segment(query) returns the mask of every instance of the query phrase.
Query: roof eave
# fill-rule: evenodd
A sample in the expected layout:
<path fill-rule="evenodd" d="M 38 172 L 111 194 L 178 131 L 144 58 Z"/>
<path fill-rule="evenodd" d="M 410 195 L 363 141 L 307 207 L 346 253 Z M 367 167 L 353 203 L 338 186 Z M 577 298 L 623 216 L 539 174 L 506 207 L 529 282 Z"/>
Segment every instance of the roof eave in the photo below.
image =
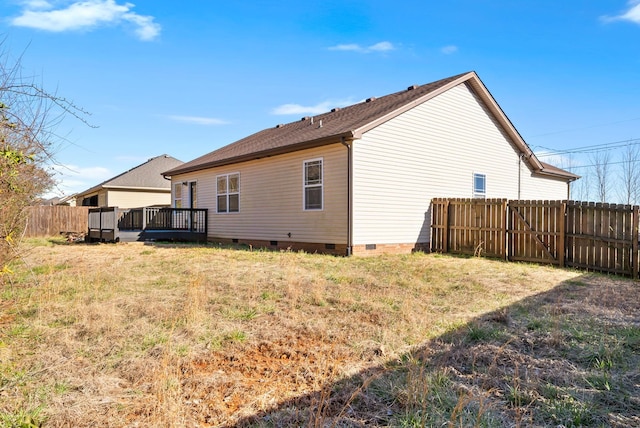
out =
<path fill-rule="evenodd" d="M 77 196 L 80 197 L 84 197 L 84 195 L 85 195 L 98 192 L 104 189 L 104 185 L 102 184 L 100 184 L 84 191 L 77 193 Z"/>
<path fill-rule="evenodd" d="M 131 186 L 105 185 L 102 189 L 124 190 L 141 191 L 148 191 L 165 192 L 169 192 L 171 191 L 170 187 L 151 187 Z"/>
<path fill-rule="evenodd" d="M 359 138 L 353 130 L 329 136 L 285 146 L 251 153 L 244 155 L 232 157 L 217 161 L 213 161 L 196 165 L 190 167 L 178 168 L 161 173 L 165 178 L 192 172 L 194 172 L 227 165 L 264 158 L 327 145 L 339 143 L 344 139 L 355 139 Z"/>
<path fill-rule="evenodd" d="M 557 172 L 543 169 L 535 172 L 534 175 L 549 177 L 553 178 L 562 179 L 568 182 L 573 182 L 582 177 L 568 172 Z"/>

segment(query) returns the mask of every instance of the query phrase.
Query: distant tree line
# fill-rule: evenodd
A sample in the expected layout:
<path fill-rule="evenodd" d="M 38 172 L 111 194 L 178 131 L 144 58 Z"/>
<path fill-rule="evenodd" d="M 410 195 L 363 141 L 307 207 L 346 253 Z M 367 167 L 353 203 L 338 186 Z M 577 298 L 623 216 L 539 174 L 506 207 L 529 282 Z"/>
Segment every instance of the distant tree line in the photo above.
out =
<path fill-rule="evenodd" d="M 596 151 L 588 155 L 586 163 L 577 163 L 571 158 L 564 159 L 562 167 L 581 176 L 576 182 L 572 183 L 571 198 L 575 200 L 626 204 L 633 205 L 640 205 L 640 140 L 632 140 L 624 146 L 614 149 L 605 149 Z"/>

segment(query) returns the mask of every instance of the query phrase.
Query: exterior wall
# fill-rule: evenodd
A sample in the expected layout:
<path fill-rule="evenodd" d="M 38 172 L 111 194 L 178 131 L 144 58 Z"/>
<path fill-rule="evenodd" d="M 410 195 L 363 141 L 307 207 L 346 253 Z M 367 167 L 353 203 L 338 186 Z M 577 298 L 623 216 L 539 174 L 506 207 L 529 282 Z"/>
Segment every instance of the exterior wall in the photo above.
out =
<path fill-rule="evenodd" d="M 435 197 L 473 197 L 473 173 L 486 174 L 486 198 L 502 197 L 514 199 L 518 197 L 518 171 L 520 163 L 517 151 L 466 85 L 462 84 L 365 133 L 362 139 L 354 141 L 353 200 L 354 250 L 365 244 L 392 245 L 430 242 L 430 200 Z M 525 167 L 521 175 L 521 199 L 566 199 L 567 182 L 536 177 Z"/>
<path fill-rule="evenodd" d="M 197 182 L 197 207 L 209 209 L 209 241 L 251 243 L 278 243 L 272 247 L 279 248 L 283 246 L 295 248 L 303 243 L 327 244 L 335 245 L 336 249 L 345 248 L 347 241 L 347 169 L 348 171 L 347 150 L 341 143 L 327 146 L 184 174 L 172 177 L 172 184 L 193 181 Z M 303 161 L 317 158 L 323 158 L 324 205 L 322 211 L 303 211 Z M 238 213 L 217 213 L 216 188 L 216 175 L 240 172 L 240 208 Z"/>
<path fill-rule="evenodd" d="M 169 190 L 163 191 L 142 191 L 120 190 L 108 189 L 106 204 L 100 206 L 116 206 L 120 208 L 136 208 L 163 205 L 169 206 L 171 203 L 171 194 Z"/>
<path fill-rule="evenodd" d="M 525 200 L 563 200 L 570 199 L 569 194 L 569 185 L 565 180 L 554 179 L 550 178 L 546 179 L 534 176 L 529 169 L 524 164 L 521 169 L 522 171 L 522 180 L 521 185 L 522 189 L 520 199 Z"/>

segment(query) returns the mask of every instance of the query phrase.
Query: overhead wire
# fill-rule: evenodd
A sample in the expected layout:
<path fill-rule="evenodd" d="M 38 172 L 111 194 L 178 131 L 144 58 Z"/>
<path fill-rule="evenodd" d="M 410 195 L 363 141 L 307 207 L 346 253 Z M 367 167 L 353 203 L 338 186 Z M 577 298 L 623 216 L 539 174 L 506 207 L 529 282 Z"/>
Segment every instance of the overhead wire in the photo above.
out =
<path fill-rule="evenodd" d="M 580 154 L 595 153 L 603 151 L 613 150 L 617 148 L 625 147 L 629 146 L 640 145 L 640 139 L 630 139 L 613 142 L 597 144 L 562 150 L 556 150 L 542 146 L 536 146 L 548 151 L 549 152 L 536 153 L 536 157 L 545 157 L 569 154 Z"/>

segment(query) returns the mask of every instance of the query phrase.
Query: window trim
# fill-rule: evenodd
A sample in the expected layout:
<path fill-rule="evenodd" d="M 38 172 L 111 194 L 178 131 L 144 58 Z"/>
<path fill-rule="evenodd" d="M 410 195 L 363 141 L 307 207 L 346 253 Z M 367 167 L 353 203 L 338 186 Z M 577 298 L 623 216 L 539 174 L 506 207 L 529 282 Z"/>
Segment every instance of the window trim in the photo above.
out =
<path fill-rule="evenodd" d="M 481 198 L 486 198 L 487 177 L 486 174 L 480 173 L 473 173 L 473 196 L 478 198 L 483 197 Z M 477 186 L 477 179 L 481 179 L 480 178 L 482 179 L 483 188 L 481 191 Z"/>
<path fill-rule="evenodd" d="M 188 182 L 187 186 L 188 200 L 189 198 L 188 204 L 188 208 L 193 209 L 197 209 L 198 205 L 198 199 L 197 195 L 198 189 L 197 190 L 198 184 L 197 180 L 193 180 Z"/>
<path fill-rule="evenodd" d="M 174 184 L 173 189 L 173 208 L 182 208 L 182 202 L 184 198 L 183 194 L 184 190 L 184 186 L 183 182 L 178 182 Z M 178 197 L 178 189 L 180 189 L 180 197 Z M 178 201 L 180 201 L 180 206 L 176 206 Z"/>
<path fill-rule="evenodd" d="M 216 175 L 216 214 L 235 214 L 240 212 L 240 172 L 233 172 L 229 173 Z M 238 188 L 237 192 L 229 192 L 229 177 L 237 175 L 238 179 Z M 230 211 L 230 196 L 237 195 L 238 197 L 238 209 L 235 211 Z M 225 177 L 226 181 L 226 193 L 219 193 L 218 182 L 220 177 Z M 226 211 L 221 211 L 218 204 L 219 198 L 221 196 L 226 196 Z"/>
<path fill-rule="evenodd" d="M 302 205 L 303 211 L 324 211 L 324 160 L 322 156 L 318 158 L 308 159 L 303 161 L 302 178 L 302 188 L 303 198 Z M 309 184 L 308 185 L 306 177 L 307 169 L 307 165 L 314 162 L 320 162 L 320 174 L 319 183 Z M 320 208 L 307 208 L 307 188 L 316 188 L 318 187 L 320 188 Z"/>

